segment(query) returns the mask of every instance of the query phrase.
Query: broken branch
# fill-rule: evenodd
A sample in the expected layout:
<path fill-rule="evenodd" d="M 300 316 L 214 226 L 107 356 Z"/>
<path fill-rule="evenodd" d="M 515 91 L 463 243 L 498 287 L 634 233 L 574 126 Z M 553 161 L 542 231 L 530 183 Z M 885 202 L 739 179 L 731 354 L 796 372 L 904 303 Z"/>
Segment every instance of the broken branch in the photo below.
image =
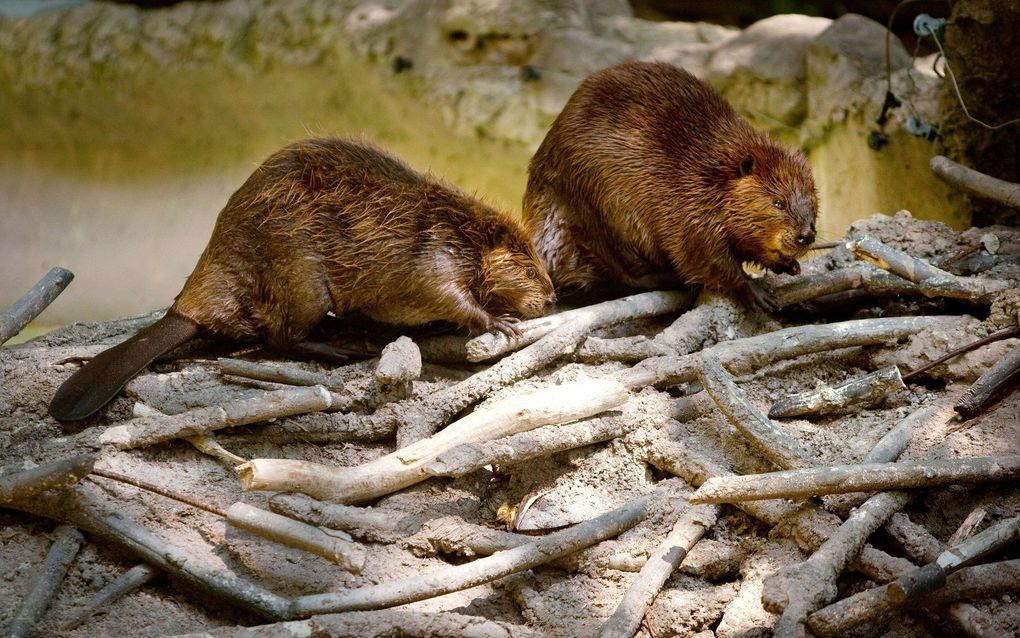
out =
<path fill-rule="evenodd" d="M 991 404 L 1006 395 L 1020 378 L 1020 345 L 1017 345 L 982 374 L 971 386 L 953 409 L 964 418 L 972 418 L 982 412 Z"/>
<path fill-rule="evenodd" d="M 477 410 L 430 437 L 375 460 L 352 468 L 336 468 L 308 462 L 282 459 L 255 459 L 240 467 L 241 486 L 247 490 L 300 491 L 314 497 L 344 503 L 363 502 L 395 491 L 424 480 L 430 476 L 423 468 L 440 454 L 460 444 L 487 441 L 543 426 L 581 419 L 621 405 L 628 398 L 629 392 L 615 380 L 592 379 L 543 388 L 524 394 L 507 398 Z"/>
<path fill-rule="evenodd" d="M 935 609 L 940 609 L 955 601 L 966 599 L 977 599 L 1020 590 L 1020 559 L 999 562 L 965 568 L 949 577 L 945 587 L 912 601 L 915 605 Z M 807 624 L 814 633 L 823 638 L 847 635 L 850 630 L 864 622 L 877 622 L 886 617 L 900 605 L 887 597 L 888 585 L 867 590 L 841 600 L 810 615 Z"/>
<path fill-rule="evenodd" d="M 540 318 L 520 322 L 517 327 L 521 332 L 521 337 L 512 339 L 499 332 L 487 333 L 470 340 L 466 343 L 467 359 L 474 362 L 487 360 L 530 344 L 557 329 L 580 318 L 591 323 L 593 328 L 603 327 L 622 322 L 677 312 L 689 307 L 693 301 L 693 296 L 690 292 L 656 291 L 637 294 Z"/>
<path fill-rule="evenodd" d="M 21 472 L 0 476 L 0 504 L 22 501 L 30 498 L 36 494 L 47 490 L 69 486 L 79 481 L 90 474 L 96 461 L 95 455 L 85 454 L 58 461 L 44 464 Z"/>
<path fill-rule="evenodd" d="M 82 534 L 73 527 L 61 524 L 54 532 L 54 540 L 41 567 L 31 590 L 23 601 L 21 606 L 12 621 L 7 634 L 11 638 L 27 638 L 55 595 L 84 540 Z"/>
<path fill-rule="evenodd" d="M 992 457 L 979 457 L 949 460 L 907 461 L 875 464 L 817 467 L 761 474 L 712 478 L 705 482 L 690 499 L 692 503 L 730 503 L 748 500 L 760 500 L 782 498 L 799 498 L 829 494 L 936 487 L 961 483 L 974 483 L 1009 480 L 1020 476 L 1020 454 Z"/>
<path fill-rule="evenodd" d="M 834 387 L 826 386 L 818 390 L 788 395 L 775 402 L 767 415 L 771 418 L 785 418 L 801 416 L 818 416 L 832 413 L 854 405 L 871 403 L 882 399 L 892 392 L 906 387 L 902 380 L 898 367 L 894 364 Z"/>
<path fill-rule="evenodd" d="M 365 562 L 365 553 L 360 547 L 351 542 L 351 537 L 344 533 L 312 526 L 305 523 L 242 503 L 237 501 L 226 511 L 226 518 L 231 525 L 285 545 L 318 555 L 338 565 L 343 569 L 355 574 L 360 574 Z"/>
<path fill-rule="evenodd" d="M 712 506 L 697 506 L 690 509 L 679 519 L 666 537 L 649 557 L 613 614 L 603 625 L 598 636 L 602 638 L 630 638 L 636 634 L 647 611 L 658 592 L 669 577 L 707 530 L 715 524 L 719 508 Z"/>
<path fill-rule="evenodd" d="M 293 617 L 304 617 L 315 614 L 388 608 L 434 597 L 486 583 L 508 575 L 533 568 L 620 534 L 635 525 L 647 516 L 653 495 L 646 495 L 596 518 L 536 539 L 531 543 L 462 565 L 449 567 L 401 580 L 346 591 L 303 596 L 294 600 L 291 609 Z"/>
<path fill-rule="evenodd" d="M 77 627 L 89 619 L 103 608 L 131 593 L 154 578 L 160 572 L 146 563 L 140 563 L 113 580 L 99 591 L 74 615 L 62 627 L 63 631 L 69 631 Z"/>
<path fill-rule="evenodd" d="M 802 468 L 811 466 L 811 454 L 797 441 L 778 428 L 755 406 L 749 402 L 716 358 L 705 356 L 698 375 L 706 391 L 717 404 L 720 410 L 731 424 L 746 437 L 761 454 L 780 468 Z"/>
<path fill-rule="evenodd" d="M 858 240 L 847 243 L 847 248 L 859 257 L 878 267 L 891 272 L 918 285 L 923 295 L 930 297 L 946 297 L 966 299 L 986 303 L 990 302 L 995 293 L 1004 290 L 1009 284 L 1005 282 L 972 277 L 961 278 L 901 251 L 892 248 L 873 238 L 865 236 Z"/>
<path fill-rule="evenodd" d="M 958 163 L 942 155 L 935 155 L 929 162 L 931 171 L 942 180 L 966 194 L 993 201 L 1014 208 L 1020 208 L 1020 184 L 999 179 L 980 172 Z"/>
<path fill-rule="evenodd" d="M 55 300 L 74 278 L 74 273 L 60 267 L 53 267 L 44 277 L 35 284 L 31 290 L 18 300 L 6 311 L 0 314 L 0 346 L 16 335 Z"/>
<path fill-rule="evenodd" d="M 108 428 L 99 438 L 100 444 L 112 444 L 121 449 L 129 449 L 177 438 L 200 435 L 222 428 L 259 422 L 282 417 L 329 409 L 332 404 L 332 394 L 320 385 L 308 388 L 296 388 L 269 392 L 257 397 L 228 401 L 219 406 L 198 408 L 173 415 L 145 417 L 134 419 L 124 424 Z"/>

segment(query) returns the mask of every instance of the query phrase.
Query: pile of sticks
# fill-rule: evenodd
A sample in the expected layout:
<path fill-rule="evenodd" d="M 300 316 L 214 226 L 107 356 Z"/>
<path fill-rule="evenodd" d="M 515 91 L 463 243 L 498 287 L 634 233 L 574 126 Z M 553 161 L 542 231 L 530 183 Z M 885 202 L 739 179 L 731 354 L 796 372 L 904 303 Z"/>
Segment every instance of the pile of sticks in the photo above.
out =
<path fill-rule="evenodd" d="M 924 374 L 892 366 L 836 386 L 780 397 L 767 413 L 747 399 L 738 382 L 768 366 L 807 355 L 864 347 L 885 348 L 925 331 L 962 332 L 966 316 L 911 316 L 795 326 L 735 339 L 729 330 L 746 310 L 707 294 L 693 310 L 691 294 L 664 291 L 638 294 L 521 323 L 519 340 L 500 334 L 401 341 L 384 350 L 371 382 L 351 391 L 334 374 L 275 364 L 222 358 L 217 364 L 223 378 L 263 388 L 262 394 L 167 415 L 139 403 L 135 418 L 106 428 L 97 439 L 98 450 L 0 477 L 0 505 L 60 521 L 50 553 L 8 634 L 26 637 L 43 614 L 86 535 L 115 544 L 143 561 L 101 591 L 64 628 L 79 626 L 98 610 L 163 572 L 291 630 L 320 630 L 354 636 L 391 625 L 411 635 L 538 635 L 530 628 L 461 615 L 390 610 L 562 560 L 626 531 L 659 511 L 676 523 L 648 556 L 619 605 L 602 626 L 600 636 L 634 636 L 661 587 L 699 540 L 715 526 L 723 507 L 736 507 L 797 543 L 810 558 L 766 577 L 760 601 L 775 618 L 775 636 L 839 636 L 861 623 L 885 621 L 898 609 L 934 608 L 971 634 L 991 621 L 966 601 L 1020 589 L 1020 560 L 978 564 L 1020 536 L 1020 519 L 1007 517 L 977 531 L 987 513 L 978 509 L 945 545 L 900 513 L 921 489 L 964 483 L 1005 482 L 1020 477 L 1020 454 L 952 460 L 940 444 L 898 461 L 916 436 L 983 413 L 1014 386 L 1020 371 L 1020 347 L 1015 346 L 965 393 L 916 410 L 885 434 L 858 465 L 823 465 L 818 454 L 774 420 L 855 411 L 880 401 Z M 640 459 L 698 489 L 687 499 L 661 487 L 597 517 L 541 536 L 513 533 L 522 511 L 509 518 L 507 532 L 468 524 L 407 527 L 407 522 L 361 505 L 435 477 L 460 477 L 488 466 L 506 467 L 618 438 Z M 476 559 L 396 581 L 294 597 L 280 596 L 258 583 L 212 565 L 120 513 L 101 487 L 104 480 L 126 483 L 200 507 L 251 533 L 322 557 L 354 575 L 362 570 L 374 544 L 423 533 L 432 542 Z M 866 236 L 845 244 L 862 261 L 854 267 L 801 277 L 774 290 L 783 307 L 864 290 L 872 294 L 950 298 L 986 306 L 1011 284 L 993 279 L 956 276 Z M 224 511 L 111 470 L 103 461 L 113 450 L 131 450 L 181 438 L 236 471 L 242 489 L 277 492 L 266 511 L 239 501 Z M 355 467 L 335 467 L 298 460 L 242 457 L 226 450 L 248 437 L 274 442 L 398 441 L 393 452 Z M 741 461 L 709 457 L 668 434 L 669 424 L 717 413 L 773 471 L 741 476 L 728 469 Z M 0 343 L 18 331 L 71 281 L 67 272 L 57 268 L 0 320 Z M 483 363 L 478 371 L 428 395 L 412 391 L 426 364 Z M 603 329 L 678 314 L 676 321 L 654 336 L 597 337 Z M 568 361 L 588 364 L 593 375 L 550 386 L 541 373 Z M 845 570 L 861 573 L 876 586 L 837 600 L 838 583 Z M 869 546 L 868 537 L 883 528 L 902 543 L 902 557 Z M 661 393 L 665 410 L 653 413 L 633 398 L 639 393 Z M 222 634 L 267 637 L 282 629 L 273 623 Z M 227 428 L 268 422 L 256 435 L 232 434 Z M 287 416 L 322 414 L 293 428 Z M 988 344 L 988 338 L 946 356 Z M 683 397 L 665 394 L 683 383 Z M 997 338 L 1020 337 L 1014 327 Z"/>

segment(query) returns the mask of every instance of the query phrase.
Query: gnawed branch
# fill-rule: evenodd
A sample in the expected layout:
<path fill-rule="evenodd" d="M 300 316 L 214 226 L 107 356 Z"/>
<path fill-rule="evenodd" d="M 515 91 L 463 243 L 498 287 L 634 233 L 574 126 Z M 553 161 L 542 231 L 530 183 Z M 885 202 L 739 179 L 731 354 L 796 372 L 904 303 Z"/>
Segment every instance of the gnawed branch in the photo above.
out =
<path fill-rule="evenodd" d="M 771 418 L 785 418 L 803 416 L 820 416 L 843 410 L 851 406 L 871 403 L 883 399 L 892 392 L 906 387 L 902 380 L 898 367 L 894 364 L 834 387 L 828 386 L 808 392 L 787 395 L 774 403 L 767 415 Z"/>
<path fill-rule="evenodd" d="M 800 498 L 827 494 L 937 487 L 962 483 L 975 483 L 1010 480 L 1020 476 L 1020 455 L 995 456 L 948 460 L 916 461 L 859 465 L 847 465 L 811 468 L 761 474 L 721 477 L 706 481 L 691 498 L 691 503 L 730 503 L 748 500 L 760 500 L 782 498 Z"/>

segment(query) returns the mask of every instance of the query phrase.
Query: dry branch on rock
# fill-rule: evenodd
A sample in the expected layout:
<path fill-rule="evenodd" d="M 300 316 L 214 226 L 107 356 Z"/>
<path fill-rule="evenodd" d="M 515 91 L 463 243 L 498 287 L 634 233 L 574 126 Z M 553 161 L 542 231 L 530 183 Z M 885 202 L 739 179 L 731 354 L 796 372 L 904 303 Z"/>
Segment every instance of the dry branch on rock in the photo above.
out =
<path fill-rule="evenodd" d="M 945 587 L 910 601 L 911 609 L 924 608 L 939 610 L 956 601 L 978 599 L 1005 593 L 1020 591 L 1020 558 L 994 563 L 965 568 L 948 577 Z M 841 600 L 810 615 L 806 625 L 820 638 L 844 636 L 853 628 L 867 622 L 879 622 L 887 617 L 900 606 L 888 597 L 889 584 L 864 591 Z"/>
<path fill-rule="evenodd" d="M 785 307 L 851 291 L 860 291 L 879 296 L 890 297 L 908 294 L 921 294 L 918 286 L 898 276 L 889 273 L 869 264 L 859 264 L 830 271 L 797 277 L 773 287 L 773 293 L 779 305 Z"/>
<path fill-rule="evenodd" d="M 989 303 L 995 294 L 1007 288 L 1009 284 L 1001 281 L 970 277 L 966 278 L 959 277 L 900 251 L 891 248 L 871 237 L 864 237 L 847 243 L 847 248 L 861 258 L 878 267 L 889 271 L 918 285 L 919 289 L 925 296 L 958 298 L 983 303 Z"/>
<path fill-rule="evenodd" d="M 706 481 L 691 498 L 691 503 L 730 503 L 748 500 L 760 500 L 782 498 L 798 498 L 828 494 L 936 487 L 961 483 L 973 483 L 1009 480 L 1020 476 L 1020 454 L 994 457 L 979 457 L 953 460 L 909 461 L 890 463 L 820 467 L 752 475 L 721 477 Z"/>
<path fill-rule="evenodd" d="M 942 155 L 936 155 L 930 159 L 930 168 L 934 174 L 947 183 L 969 195 L 993 201 L 1014 208 L 1020 208 L 1020 184 L 999 179 L 980 172 L 953 161 Z"/>
<path fill-rule="evenodd" d="M 785 418 L 801 416 L 819 416 L 833 413 L 855 405 L 867 404 L 883 399 L 892 392 L 906 387 L 896 365 L 892 365 L 833 387 L 828 386 L 808 392 L 787 395 L 776 401 L 767 413 L 770 418 Z"/>
<path fill-rule="evenodd" d="M 43 464 L 24 471 L 0 476 L 0 504 L 22 501 L 30 498 L 36 494 L 47 490 L 69 486 L 79 481 L 90 474 L 96 461 L 95 455 L 85 454 L 59 461 Z"/>
<path fill-rule="evenodd" d="M 247 460 L 226 450 L 212 435 L 203 434 L 184 437 L 183 438 L 199 451 L 217 460 L 223 465 L 233 470 L 237 466 L 246 462 Z M 133 407 L 132 413 L 135 418 L 143 417 L 168 416 L 158 410 L 140 402 L 136 402 Z"/>
<path fill-rule="evenodd" d="M 720 410 L 731 424 L 766 458 L 780 468 L 803 468 L 812 466 L 811 454 L 798 442 L 772 423 L 764 413 L 748 401 L 718 360 L 713 357 L 703 357 L 699 378 L 706 391 L 718 405 Z"/>
<path fill-rule="evenodd" d="M 678 519 L 670 532 L 650 556 L 613 614 L 603 625 L 598 636 L 602 638 L 630 638 L 635 635 L 654 598 L 671 574 L 683 560 L 691 549 L 715 523 L 719 508 L 712 506 L 695 506 Z"/>
<path fill-rule="evenodd" d="M 987 409 L 987 407 L 1015 388 L 1020 380 L 1020 344 L 1012 347 L 1010 351 L 987 370 L 981 376 L 966 392 L 954 408 L 963 418 L 972 418 Z"/>
<path fill-rule="evenodd" d="M 568 422 L 594 415 L 623 404 L 630 393 L 616 381 L 592 379 L 543 388 L 504 399 L 477 410 L 431 437 L 370 462 L 353 468 L 335 468 L 309 462 L 280 459 L 254 459 L 240 468 L 242 486 L 248 490 L 299 491 L 314 497 L 345 503 L 363 502 L 398 490 L 426 479 L 430 476 L 423 468 L 440 454 L 464 443 L 481 443 L 547 425 Z"/>
<path fill-rule="evenodd" d="M 104 608 L 136 590 L 154 578 L 158 574 L 158 570 L 145 563 L 140 563 L 125 572 L 107 584 L 90 599 L 69 619 L 62 626 L 62 631 L 69 631 L 81 625 Z"/>
<path fill-rule="evenodd" d="M 617 535 L 631 528 L 647 516 L 654 496 L 646 495 L 596 518 L 534 540 L 526 545 L 462 565 L 448 567 L 402 580 L 338 592 L 303 596 L 294 600 L 292 611 L 296 617 L 335 612 L 381 609 L 426 599 L 475 586 L 546 563 Z"/>
<path fill-rule="evenodd" d="M 53 267 L 33 288 L 4 312 L 0 314 L 0 346 L 16 335 L 55 300 L 74 278 L 73 273 L 61 267 Z"/>
<path fill-rule="evenodd" d="M 360 574 L 365 562 L 365 553 L 362 548 L 351 542 L 351 537 L 344 533 L 313 526 L 281 515 L 238 502 L 232 505 L 226 512 L 227 521 L 232 525 L 276 542 L 321 556 L 354 574 Z"/>
<path fill-rule="evenodd" d="M 200 435 L 223 428 L 265 421 L 276 418 L 318 411 L 328 410 L 332 405 L 332 393 L 320 386 L 305 388 L 296 388 L 271 392 L 253 398 L 239 399 L 226 402 L 221 405 L 199 408 L 173 415 L 161 415 L 138 418 L 121 425 L 109 427 L 99 438 L 99 443 L 114 445 L 121 449 L 129 449 L 177 438 Z"/>
<path fill-rule="evenodd" d="M 401 529 L 404 517 L 401 513 L 376 510 L 371 508 L 350 506 L 319 501 L 303 494 L 290 494 L 284 493 L 271 496 L 269 504 L 272 511 L 313 525 L 350 532 L 353 536 L 372 541 L 392 540 L 394 531 Z"/>
<path fill-rule="evenodd" d="M 61 525 L 54 532 L 54 540 L 40 569 L 31 590 L 22 603 L 7 630 L 7 635 L 11 638 L 26 638 L 32 634 L 34 626 L 39 620 L 55 595 L 84 540 L 82 534 L 73 527 Z"/>

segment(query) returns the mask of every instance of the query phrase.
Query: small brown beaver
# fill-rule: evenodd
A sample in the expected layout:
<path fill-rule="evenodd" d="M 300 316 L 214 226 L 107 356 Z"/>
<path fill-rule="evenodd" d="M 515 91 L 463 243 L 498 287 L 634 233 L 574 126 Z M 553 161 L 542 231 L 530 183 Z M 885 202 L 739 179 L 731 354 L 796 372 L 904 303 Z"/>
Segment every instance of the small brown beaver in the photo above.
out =
<path fill-rule="evenodd" d="M 779 144 L 749 124 L 712 87 L 682 69 L 665 63 L 627 63 L 600 71 L 587 78 L 573 94 L 531 161 L 523 209 L 530 233 L 557 289 L 583 289 L 607 283 L 642 289 L 688 283 L 741 297 L 767 309 L 776 308 L 770 295 L 746 275 L 741 264 L 748 261 L 778 272 L 799 273 L 797 258 L 814 241 L 817 199 L 812 173 L 802 154 Z"/>
<path fill-rule="evenodd" d="M 477 331 L 496 330 L 514 334 L 516 318 L 539 317 L 553 300 L 552 284 L 520 221 L 412 168 L 370 145 L 338 139 L 309 139 L 286 147 L 268 158 L 230 198 L 217 220 L 208 246 L 166 316 L 125 342 L 99 354 L 60 386 L 49 406 L 50 415 L 65 422 L 88 417 L 115 396 L 129 379 L 160 355 L 203 332 L 215 338 L 266 344 L 272 349 L 313 356 L 331 355 L 325 345 L 305 341 L 311 330 L 331 312 L 337 317 L 354 310 L 382 322 L 408 326 L 443 320 Z"/>

